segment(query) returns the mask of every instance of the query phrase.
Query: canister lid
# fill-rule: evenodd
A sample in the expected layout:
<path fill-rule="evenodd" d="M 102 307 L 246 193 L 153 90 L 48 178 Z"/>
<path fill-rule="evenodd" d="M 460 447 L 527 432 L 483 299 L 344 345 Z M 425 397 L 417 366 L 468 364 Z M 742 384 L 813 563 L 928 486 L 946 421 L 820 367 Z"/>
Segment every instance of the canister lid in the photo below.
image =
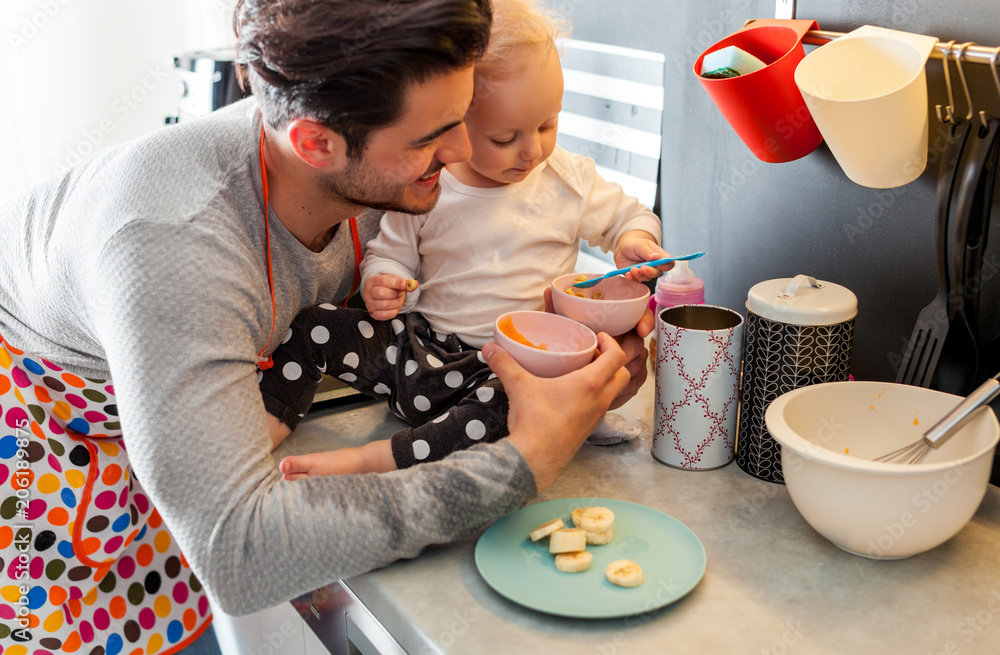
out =
<path fill-rule="evenodd" d="M 753 286 L 749 291 L 746 305 L 748 310 L 759 316 L 773 321 L 797 325 L 830 325 L 845 322 L 855 317 L 857 313 L 857 298 L 850 290 L 840 285 L 804 275 L 799 275 L 793 278 L 781 278 L 764 281 Z"/>

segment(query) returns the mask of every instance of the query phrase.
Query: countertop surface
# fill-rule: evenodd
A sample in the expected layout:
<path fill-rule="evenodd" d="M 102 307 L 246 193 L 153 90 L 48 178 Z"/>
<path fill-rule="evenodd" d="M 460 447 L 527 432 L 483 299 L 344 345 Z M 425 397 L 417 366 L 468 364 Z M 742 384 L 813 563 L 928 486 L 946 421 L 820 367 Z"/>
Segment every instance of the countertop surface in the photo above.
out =
<path fill-rule="evenodd" d="M 617 412 L 643 429 L 634 441 L 606 447 L 585 445 L 558 481 L 537 500 L 587 496 L 625 500 L 649 506 L 681 521 L 699 537 L 707 553 L 707 570 L 699 585 L 681 600 L 658 610 L 618 619 L 576 619 L 556 617 L 527 609 L 497 594 L 478 574 L 473 555 L 478 534 L 458 542 L 428 548 L 417 558 L 347 580 L 346 585 L 408 653 L 560 653 L 608 655 L 618 653 L 792 653 L 842 655 L 848 653 L 943 654 L 1000 652 L 1000 491 L 991 485 L 975 516 L 954 538 L 933 550 L 905 560 L 876 561 L 843 552 L 812 529 L 795 508 L 784 486 L 761 481 L 743 472 L 735 463 L 714 471 L 694 472 L 677 470 L 658 463 L 650 457 L 653 383 L 651 375 L 640 394 Z M 402 425 L 381 403 L 310 414 L 274 457 L 354 445 L 389 436 Z"/>

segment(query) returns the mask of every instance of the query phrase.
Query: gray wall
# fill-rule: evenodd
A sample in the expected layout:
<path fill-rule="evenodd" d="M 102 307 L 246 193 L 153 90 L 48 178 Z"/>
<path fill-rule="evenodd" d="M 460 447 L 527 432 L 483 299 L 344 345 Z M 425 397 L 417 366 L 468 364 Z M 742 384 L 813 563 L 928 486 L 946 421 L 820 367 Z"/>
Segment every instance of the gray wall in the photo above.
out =
<path fill-rule="evenodd" d="M 845 176 L 825 145 L 803 159 L 783 164 L 763 164 L 752 155 L 712 103 L 691 70 L 697 56 L 716 41 L 741 28 L 747 19 L 774 17 L 774 1 L 563 0 L 577 38 L 661 52 L 666 55 L 661 211 L 666 248 L 673 252 L 705 250 L 710 254 L 691 266 L 706 281 L 706 301 L 744 311 L 747 290 L 758 281 L 804 273 L 848 287 L 858 296 L 859 308 L 852 373 L 859 379 L 894 380 L 896 364 L 921 308 L 933 299 L 938 285 L 934 244 L 936 161 L 935 139 L 943 129 L 934 116 L 934 104 L 946 104 L 941 60 L 928 61 L 931 160 L 921 178 L 899 189 L 876 190 L 856 185 Z M 826 2 L 798 1 L 797 17 L 817 20 L 821 29 L 845 33 L 866 24 L 932 35 L 942 40 L 973 41 L 986 46 L 1000 46 L 1000 10 L 995 0 L 877 2 L 860 0 Z M 966 64 L 976 107 L 1000 115 L 1000 101 L 987 65 Z M 991 308 L 1000 305 L 1000 284 L 985 284 Z M 953 67 L 959 113 L 967 109 Z M 993 242 L 1000 242 L 1000 226 L 995 226 Z M 999 262 L 994 245 L 986 255 Z"/>

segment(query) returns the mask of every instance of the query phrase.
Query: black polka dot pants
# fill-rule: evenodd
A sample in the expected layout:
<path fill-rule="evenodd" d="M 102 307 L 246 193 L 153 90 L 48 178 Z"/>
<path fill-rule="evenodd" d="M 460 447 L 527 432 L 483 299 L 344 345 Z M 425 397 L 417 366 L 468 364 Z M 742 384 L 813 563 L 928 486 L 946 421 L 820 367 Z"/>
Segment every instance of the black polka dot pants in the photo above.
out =
<path fill-rule="evenodd" d="M 414 313 L 400 315 L 389 321 L 375 321 L 363 310 L 323 304 L 305 310 L 297 316 L 284 340 L 273 354 L 273 367 L 261 373 L 260 386 L 267 410 L 293 429 L 308 409 L 323 373 L 339 379 L 365 394 L 387 400 L 393 412 L 412 426 L 392 436 L 392 451 L 396 465 L 402 469 L 416 463 L 441 459 L 450 453 L 480 443 L 497 441 L 507 435 L 507 398 L 500 383 L 483 360 L 479 351 L 462 343 L 455 335 L 435 333 L 421 315 Z"/>

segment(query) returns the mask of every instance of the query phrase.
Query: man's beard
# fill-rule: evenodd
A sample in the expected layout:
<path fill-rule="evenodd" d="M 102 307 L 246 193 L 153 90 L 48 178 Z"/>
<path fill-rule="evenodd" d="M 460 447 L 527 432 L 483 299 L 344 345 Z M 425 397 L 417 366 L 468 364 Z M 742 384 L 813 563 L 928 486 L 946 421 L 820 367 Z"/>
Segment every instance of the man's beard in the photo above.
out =
<path fill-rule="evenodd" d="M 405 193 L 408 185 L 395 184 L 388 176 L 381 176 L 363 159 L 351 166 L 343 174 L 327 176 L 321 179 L 320 183 L 324 191 L 342 200 L 358 206 L 384 211 L 393 211 L 416 215 L 428 213 L 435 206 L 440 194 L 440 187 L 432 200 L 418 206 L 405 202 Z M 445 167 L 435 161 L 437 172 Z M 428 172 L 436 167 L 432 165 Z"/>

